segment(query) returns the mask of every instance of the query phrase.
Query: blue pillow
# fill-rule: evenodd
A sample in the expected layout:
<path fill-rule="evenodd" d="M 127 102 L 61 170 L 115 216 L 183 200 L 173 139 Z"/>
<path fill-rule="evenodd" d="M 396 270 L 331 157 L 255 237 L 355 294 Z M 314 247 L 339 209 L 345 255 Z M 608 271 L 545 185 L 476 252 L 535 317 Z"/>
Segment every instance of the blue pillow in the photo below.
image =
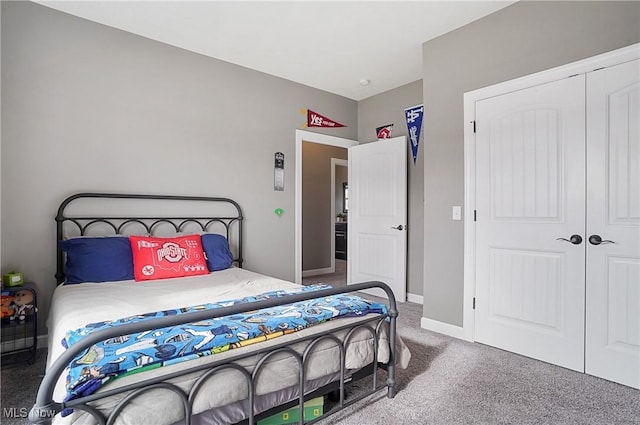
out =
<path fill-rule="evenodd" d="M 208 268 L 211 272 L 225 269 L 230 267 L 233 262 L 233 256 L 229 248 L 229 244 L 227 240 L 223 235 L 215 234 L 202 234 L 201 239 L 206 258 Z"/>
<path fill-rule="evenodd" d="M 65 277 L 65 283 L 72 284 L 86 282 L 99 282 L 129 280 L 134 280 L 132 251 L 128 237 L 114 236 L 116 237 L 83 237 L 60 241 L 59 246 L 66 254 Z"/>

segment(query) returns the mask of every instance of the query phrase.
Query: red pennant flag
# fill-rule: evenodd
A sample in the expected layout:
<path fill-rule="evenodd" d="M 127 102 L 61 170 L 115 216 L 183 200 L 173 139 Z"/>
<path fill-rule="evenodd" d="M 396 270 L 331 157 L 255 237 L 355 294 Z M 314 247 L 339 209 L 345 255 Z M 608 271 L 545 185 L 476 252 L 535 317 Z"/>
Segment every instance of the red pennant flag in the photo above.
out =
<path fill-rule="evenodd" d="M 338 123 L 319 114 L 311 110 L 307 110 L 307 127 L 331 127 L 335 128 L 340 127 L 346 127 L 342 124 Z"/>

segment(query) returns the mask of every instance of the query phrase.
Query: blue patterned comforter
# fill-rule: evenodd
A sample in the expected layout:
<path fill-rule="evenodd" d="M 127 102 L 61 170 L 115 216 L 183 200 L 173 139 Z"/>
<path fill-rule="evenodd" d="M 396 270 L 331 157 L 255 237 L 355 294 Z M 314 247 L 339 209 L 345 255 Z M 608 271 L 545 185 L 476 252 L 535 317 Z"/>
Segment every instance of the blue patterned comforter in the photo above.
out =
<path fill-rule="evenodd" d="M 111 380 L 125 375 L 222 352 L 301 330 L 337 317 L 349 317 L 375 313 L 385 314 L 387 310 L 385 305 L 348 294 L 340 294 L 332 296 L 250 312 L 113 338 L 94 345 L 73 360 L 68 369 L 66 401 L 91 394 Z M 67 333 L 62 343 L 67 348 L 93 332 L 122 324 L 142 321 L 169 315 L 178 315 L 205 309 L 213 309 L 305 292 L 330 288 L 330 285 L 310 285 L 291 291 L 273 291 L 240 299 L 149 313 L 107 322 L 93 323 Z"/>

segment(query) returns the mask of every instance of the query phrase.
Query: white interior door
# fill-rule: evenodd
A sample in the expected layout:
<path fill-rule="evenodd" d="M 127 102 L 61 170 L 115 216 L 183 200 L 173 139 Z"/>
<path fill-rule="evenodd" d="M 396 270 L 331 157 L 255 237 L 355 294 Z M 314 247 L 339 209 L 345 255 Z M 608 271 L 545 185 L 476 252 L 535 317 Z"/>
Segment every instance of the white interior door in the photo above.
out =
<path fill-rule="evenodd" d="M 407 149 L 406 138 L 403 136 L 360 145 L 349 148 L 349 163 L 348 167 L 349 195 L 348 268 L 348 283 L 357 283 L 365 281 L 382 281 L 391 287 L 397 300 L 402 302 L 406 300 L 407 187 L 406 178 Z M 376 295 L 382 295 L 382 290 L 370 292 Z"/>
<path fill-rule="evenodd" d="M 640 63 L 636 60 L 587 74 L 587 187 L 588 191 L 587 228 L 587 241 L 586 316 L 586 372 L 610 380 L 640 389 L 640 123 Z M 604 241 L 597 245 L 596 235 Z"/>
<path fill-rule="evenodd" d="M 476 283 L 475 340 L 480 342 L 579 371 L 584 371 L 585 242 L 577 239 L 584 238 L 585 220 L 585 77 L 581 75 L 483 100 L 476 103 L 476 212 Z"/>

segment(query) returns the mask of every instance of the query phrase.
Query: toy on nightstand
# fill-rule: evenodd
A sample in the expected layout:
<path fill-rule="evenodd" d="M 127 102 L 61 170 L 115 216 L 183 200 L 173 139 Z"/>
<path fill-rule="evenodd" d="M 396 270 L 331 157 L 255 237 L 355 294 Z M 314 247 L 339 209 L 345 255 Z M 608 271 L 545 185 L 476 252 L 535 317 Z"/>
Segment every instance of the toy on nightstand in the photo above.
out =
<path fill-rule="evenodd" d="M 4 287 L 9 287 L 20 286 L 25 283 L 23 274 L 14 270 L 2 276 L 2 282 Z"/>
<path fill-rule="evenodd" d="M 3 292 L 0 296 L 0 318 L 9 318 L 13 316 L 15 310 L 13 302 L 14 298 L 13 296 Z"/>
<path fill-rule="evenodd" d="M 28 290 L 19 290 L 13 294 L 13 301 L 9 306 L 13 306 L 14 310 L 13 314 L 10 319 L 12 321 L 17 319 L 21 322 L 25 320 L 26 316 L 34 307 L 33 303 L 34 301 L 34 297 L 32 292 Z"/>

